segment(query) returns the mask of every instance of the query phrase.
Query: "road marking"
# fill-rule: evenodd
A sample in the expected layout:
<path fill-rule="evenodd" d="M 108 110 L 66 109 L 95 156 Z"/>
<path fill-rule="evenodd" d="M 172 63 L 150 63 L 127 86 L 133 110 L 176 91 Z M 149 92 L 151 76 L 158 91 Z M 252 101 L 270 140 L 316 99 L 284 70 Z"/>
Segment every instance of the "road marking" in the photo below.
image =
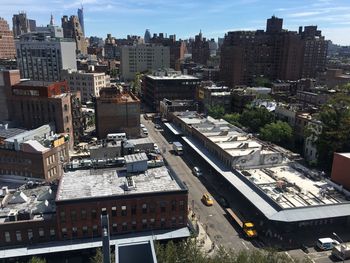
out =
<path fill-rule="evenodd" d="M 311 258 L 311 257 L 307 255 L 307 257 L 311 262 L 316 263 L 316 261 Z"/>
<path fill-rule="evenodd" d="M 241 241 L 241 242 L 246 249 L 249 250 L 250 248 L 246 245 L 244 241 Z"/>
<path fill-rule="evenodd" d="M 292 262 L 295 262 L 294 258 L 287 252 L 284 253 L 290 258 Z"/>

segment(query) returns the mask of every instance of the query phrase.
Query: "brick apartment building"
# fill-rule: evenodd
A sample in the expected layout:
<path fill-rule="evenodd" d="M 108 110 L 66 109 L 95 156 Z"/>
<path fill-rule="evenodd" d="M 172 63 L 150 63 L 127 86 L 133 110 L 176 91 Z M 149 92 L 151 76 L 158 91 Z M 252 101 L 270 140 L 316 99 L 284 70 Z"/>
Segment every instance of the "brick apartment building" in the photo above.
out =
<path fill-rule="evenodd" d="M 336 183 L 341 185 L 346 189 L 350 191 L 350 176 L 349 172 L 350 160 L 350 154 L 348 153 L 334 153 L 333 163 L 332 168 L 331 179 Z"/>
<path fill-rule="evenodd" d="M 11 120 L 14 121 L 26 129 L 32 129 L 48 123 L 54 123 L 57 133 L 69 133 L 71 138 L 74 138 L 73 128 L 73 118 L 78 128 L 80 120 L 79 122 L 80 103 L 78 103 L 80 95 L 70 92 L 66 81 L 56 82 L 32 81 L 21 81 L 10 88 L 8 100 L 9 104 L 9 115 Z M 72 103 L 73 99 L 77 103 Z"/>
<path fill-rule="evenodd" d="M 123 92 L 116 88 L 105 88 L 100 90 L 100 97 L 95 99 L 95 115 L 97 136 L 101 139 L 106 138 L 107 134 L 123 132 L 127 133 L 127 136 L 131 138 L 136 138 L 140 136 L 140 100 L 135 95 L 130 92 Z"/>
<path fill-rule="evenodd" d="M 228 85 L 232 87 L 239 85 L 250 85 L 254 83 L 255 78 L 262 76 L 271 80 L 297 80 L 303 77 L 315 78 L 317 73 L 324 70 L 325 66 L 327 51 L 327 43 L 316 26 L 309 26 L 304 29 L 301 26 L 298 33 L 282 29 L 283 20 L 274 16 L 267 20 L 266 32 L 262 30 L 252 31 L 240 31 L 228 32 L 225 36 L 224 42 L 221 48 L 221 58 L 220 67 L 222 80 Z"/>
<path fill-rule="evenodd" d="M 6 125 L 0 125 L 0 176 L 5 177 L 36 179 L 50 181 L 54 180 L 60 177 L 63 172 L 62 165 L 69 160 L 69 145 L 68 138 L 63 135 L 56 135 L 52 136 L 53 128 L 49 125 L 45 125 L 33 130 L 29 130 L 29 131 L 16 128 L 11 128 Z"/>
<path fill-rule="evenodd" d="M 171 100 L 194 100 L 197 86 L 201 83 L 199 79 L 193 76 L 180 74 L 180 72 L 167 70 L 163 71 L 154 72 L 154 74 L 146 75 L 142 84 L 142 92 L 144 101 L 153 109 L 158 110 L 160 106 L 160 102 L 165 98 Z"/>
<path fill-rule="evenodd" d="M 192 41 L 192 47 L 191 45 L 192 51 L 192 58 L 193 62 L 198 63 L 202 65 L 207 65 L 207 62 L 210 56 L 209 40 L 208 42 L 205 37 L 204 39 L 201 32 L 199 34 L 195 36 L 195 39 L 193 43 Z"/>
<path fill-rule="evenodd" d="M 10 31 L 9 26 L 6 20 L 0 17 L 0 59 L 11 59 L 15 58 L 16 54 L 14 40 L 13 34 L 11 30 Z"/>
<path fill-rule="evenodd" d="M 82 170 L 67 173 L 63 175 L 58 186 L 54 184 L 33 186 L 28 184 L 14 191 L 6 189 L 0 190 L 2 201 L 2 207 L 0 211 L 0 246 L 26 245 L 41 242 L 101 237 L 101 213 L 105 211 L 109 215 L 110 231 L 111 236 L 135 232 L 179 229 L 187 226 L 188 191 L 181 182 L 164 167 L 150 169 L 139 174 L 126 174 L 125 170 L 118 171 L 117 177 L 114 169 Z M 30 211 L 22 208 L 32 207 Z M 152 189 L 147 185 L 152 184 Z"/>

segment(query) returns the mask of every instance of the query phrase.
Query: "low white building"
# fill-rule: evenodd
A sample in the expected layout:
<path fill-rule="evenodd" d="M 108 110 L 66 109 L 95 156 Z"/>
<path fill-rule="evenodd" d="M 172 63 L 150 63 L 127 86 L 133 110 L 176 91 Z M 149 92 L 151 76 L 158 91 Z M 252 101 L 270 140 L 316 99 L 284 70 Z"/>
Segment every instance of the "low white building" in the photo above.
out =
<path fill-rule="evenodd" d="M 103 73 L 88 73 L 81 71 L 72 70 L 68 69 L 69 70 L 62 70 L 61 75 L 61 79 L 66 80 L 69 86 L 71 91 L 80 91 L 81 95 L 81 99 L 83 103 L 87 102 L 87 101 L 91 100 L 91 96 L 99 97 L 99 93 L 100 89 L 106 87 L 110 87 L 110 76 Z"/>

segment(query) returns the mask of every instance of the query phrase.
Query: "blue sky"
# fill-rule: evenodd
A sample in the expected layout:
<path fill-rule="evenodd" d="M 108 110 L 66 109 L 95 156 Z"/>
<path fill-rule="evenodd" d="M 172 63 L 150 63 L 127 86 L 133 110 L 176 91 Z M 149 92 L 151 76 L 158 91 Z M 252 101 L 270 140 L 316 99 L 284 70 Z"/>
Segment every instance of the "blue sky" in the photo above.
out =
<path fill-rule="evenodd" d="M 108 32 L 119 38 L 124 37 L 128 34 L 143 35 L 146 28 L 150 29 L 151 34 L 161 32 L 172 34 L 176 34 L 178 38 L 184 38 L 193 37 L 201 29 L 205 37 L 212 38 L 223 37 L 226 32 L 232 30 L 252 30 L 265 28 L 266 19 L 273 14 L 284 19 L 284 29 L 297 31 L 299 25 L 317 25 L 326 37 L 335 43 L 345 45 L 350 45 L 350 0 L 163 0 L 50 0 L 0 0 L 0 16 L 6 18 L 12 27 L 12 15 L 20 11 L 26 11 L 29 18 L 36 19 L 38 25 L 46 25 L 49 21 L 52 12 L 57 24 L 60 24 L 60 18 L 64 15 L 76 14 L 77 9 L 83 2 L 85 15 L 85 27 L 86 35 L 93 35 L 105 37 Z"/>

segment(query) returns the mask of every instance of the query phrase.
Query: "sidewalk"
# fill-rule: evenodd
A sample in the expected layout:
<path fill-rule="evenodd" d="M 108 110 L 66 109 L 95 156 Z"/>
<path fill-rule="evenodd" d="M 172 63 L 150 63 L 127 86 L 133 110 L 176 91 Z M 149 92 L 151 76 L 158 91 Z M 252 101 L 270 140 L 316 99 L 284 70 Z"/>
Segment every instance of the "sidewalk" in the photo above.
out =
<path fill-rule="evenodd" d="M 195 214 L 193 215 L 192 211 L 190 210 L 188 215 L 189 221 L 191 221 L 192 226 L 196 228 L 195 231 L 195 232 L 199 234 L 194 238 L 196 238 L 199 245 L 202 248 L 203 252 L 208 253 L 210 256 L 213 252 L 214 253 L 215 248 L 216 248 L 214 243 L 210 238 L 201 222 L 199 222 L 199 221 Z"/>

